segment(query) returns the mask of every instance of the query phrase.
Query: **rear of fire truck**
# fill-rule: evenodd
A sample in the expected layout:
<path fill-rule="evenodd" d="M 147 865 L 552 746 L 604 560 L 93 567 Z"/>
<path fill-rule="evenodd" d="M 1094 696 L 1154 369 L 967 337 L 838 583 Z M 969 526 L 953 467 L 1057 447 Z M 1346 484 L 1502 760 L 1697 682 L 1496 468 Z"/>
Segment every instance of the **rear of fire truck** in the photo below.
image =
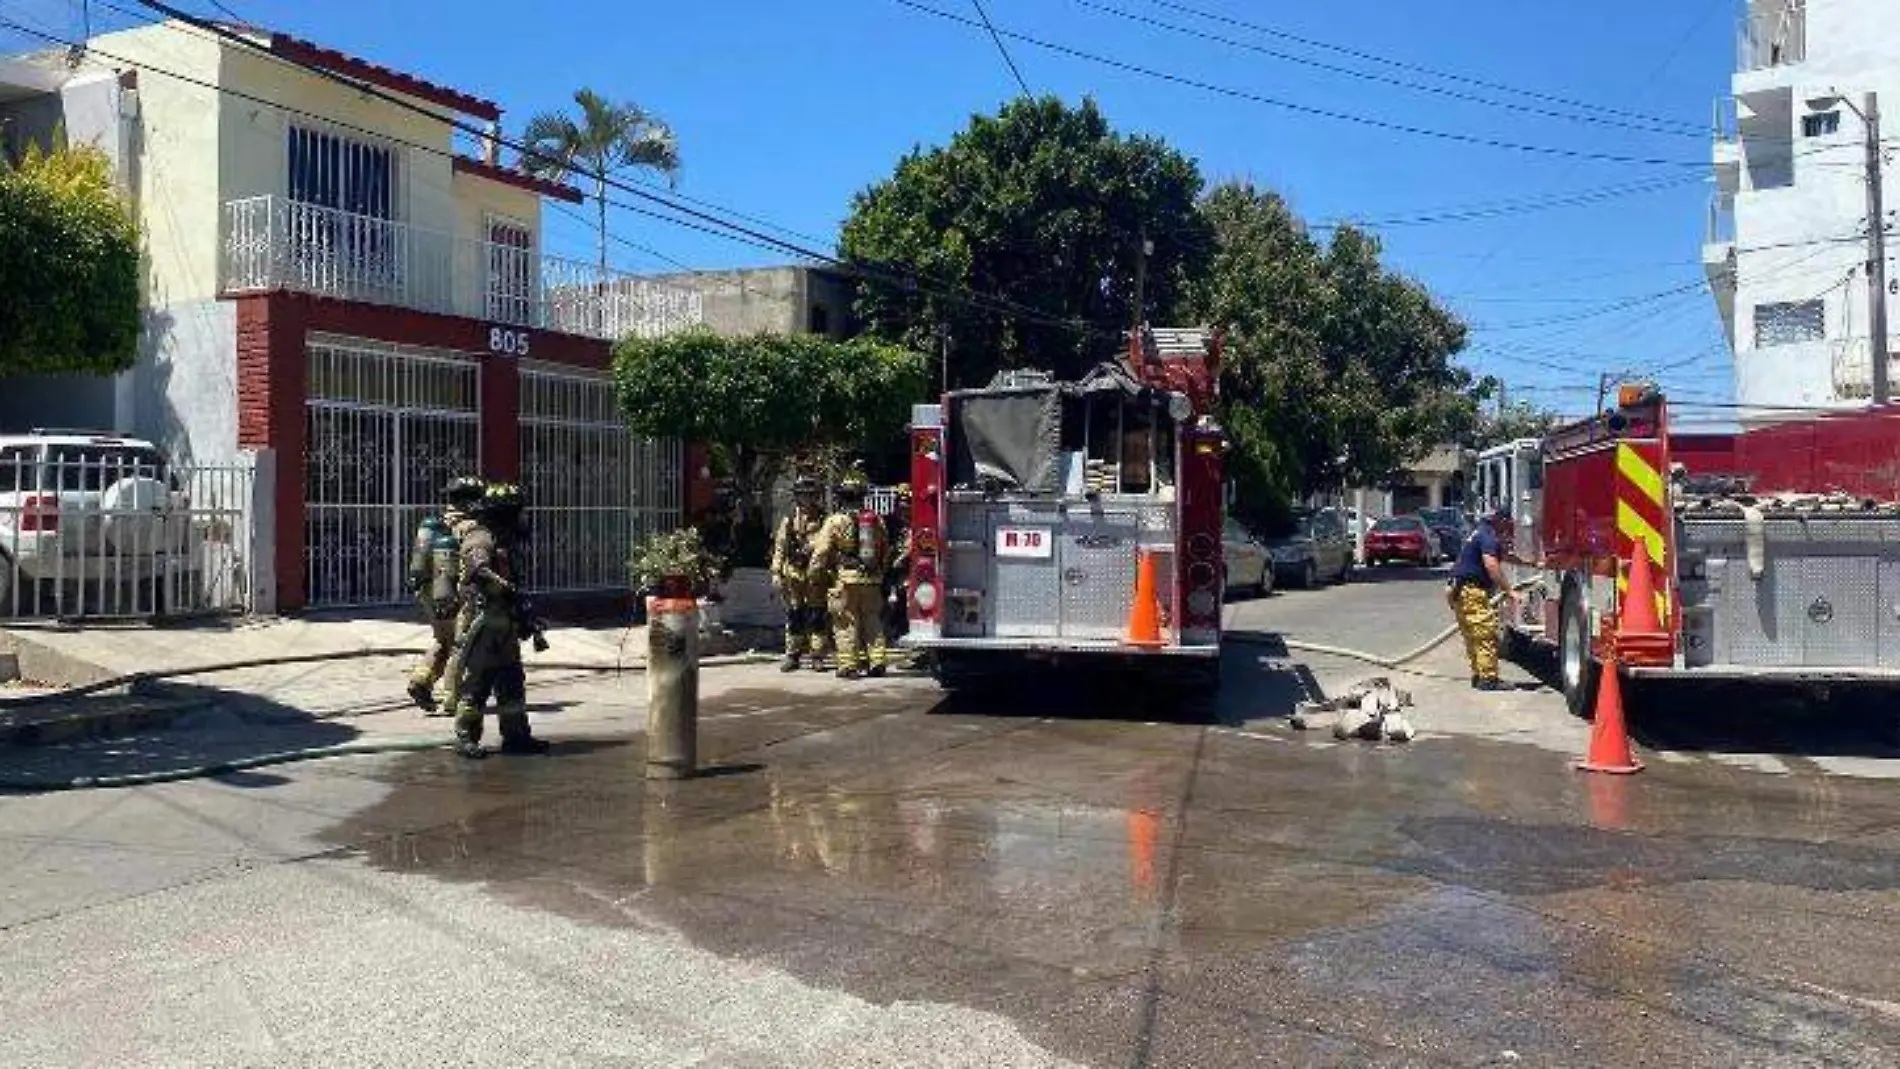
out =
<path fill-rule="evenodd" d="M 1101 364 L 1076 382 L 1062 382 L 1036 372 L 1004 372 L 986 388 L 952 391 L 939 404 L 917 406 L 912 418 L 913 568 L 908 587 L 910 625 L 905 645 L 930 651 L 940 682 L 952 688 L 1030 661 L 1116 663 L 1160 669 L 1193 688 L 1217 686 L 1223 592 L 1223 434 L 1211 416 L 1218 365 L 1218 339 L 1206 330 L 1142 331 L 1126 359 Z"/>
<path fill-rule="evenodd" d="M 1514 637 L 1555 645 L 1562 689 L 1573 712 L 1588 713 L 1601 666 L 1612 657 L 1630 678 L 1720 679 L 1815 686 L 1900 680 L 1900 514 L 1890 497 L 1861 496 L 1807 483 L 1786 447 L 1775 448 L 1772 462 L 1752 463 L 1746 445 L 1727 458 L 1728 471 L 1690 471 L 1673 460 L 1666 400 L 1652 385 L 1640 384 L 1620 389 L 1616 407 L 1600 417 L 1557 429 L 1530 451 L 1515 444 L 1480 458 L 1479 493 L 1490 505 L 1509 497 L 1519 518 L 1514 536 L 1513 585 L 1504 616 Z M 1634 634 L 1627 621 L 1651 618 L 1628 603 L 1634 568 L 1648 566 L 1656 631 Z"/>

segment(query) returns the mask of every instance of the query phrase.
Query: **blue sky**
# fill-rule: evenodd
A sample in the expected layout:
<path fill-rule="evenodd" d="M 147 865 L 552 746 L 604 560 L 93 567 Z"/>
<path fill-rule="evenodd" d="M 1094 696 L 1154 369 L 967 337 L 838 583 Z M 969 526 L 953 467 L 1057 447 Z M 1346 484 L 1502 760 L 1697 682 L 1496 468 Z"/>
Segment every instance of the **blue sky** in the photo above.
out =
<path fill-rule="evenodd" d="M 1573 152 L 1665 161 L 1653 164 L 1570 158 L 1429 138 L 1293 111 L 1129 72 L 1018 41 L 1006 42 L 1033 91 L 1096 97 L 1118 128 L 1160 135 L 1196 159 L 1210 181 L 1241 176 L 1282 191 L 1308 220 L 1391 219 L 1617 189 L 1572 207 L 1382 228 L 1391 262 L 1429 287 L 1474 325 L 1467 366 L 1506 378 L 1515 393 L 1569 412 L 1586 408 L 1599 370 L 1656 369 L 1679 396 L 1728 397 L 1728 361 L 1698 261 L 1708 199 L 1709 115 L 1733 65 L 1736 0 L 1606 0 L 1580 5 L 1501 0 L 1339 0 L 1325 4 L 1256 0 L 1178 0 L 1188 6 L 1438 71 L 1671 121 L 1672 133 L 1637 130 L 1533 114 L 1562 106 L 1518 95 L 1509 107 L 1463 101 L 1351 77 L 1117 17 L 1103 6 L 1207 31 L 1278 52 L 1488 97 L 1500 94 L 1185 15 L 1153 0 L 985 0 L 998 28 L 1237 91 L 1395 124 Z M 668 5 L 587 0 L 531 5 L 501 0 L 222 0 L 236 15 L 498 100 L 515 130 L 538 110 L 561 106 L 578 85 L 636 101 L 673 123 L 686 161 L 680 192 L 828 241 L 856 191 L 884 176 L 906 149 L 943 142 L 976 112 L 993 110 L 1019 90 L 991 40 L 982 31 L 885 0 L 732 0 Z M 697 269 L 769 262 L 785 257 L 623 212 L 614 231 Z M 8 14 L 68 34 L 80 26 L 80 0 L 12 0 Z M 588 227 L 550 213 L 547 240 L 556 250 L 586 255 Z M 629 270 L 670 270 L 667 260 L 622 247 L 614 255 Z M 916 0 L 967 19 L 971 0 Z M 94 28 L 130 21 L 93 0 Z M 218 14 L 209 0 L 174 0 L 195 13 Z M 0 30 L 0 46 L 25 44 Z"/>

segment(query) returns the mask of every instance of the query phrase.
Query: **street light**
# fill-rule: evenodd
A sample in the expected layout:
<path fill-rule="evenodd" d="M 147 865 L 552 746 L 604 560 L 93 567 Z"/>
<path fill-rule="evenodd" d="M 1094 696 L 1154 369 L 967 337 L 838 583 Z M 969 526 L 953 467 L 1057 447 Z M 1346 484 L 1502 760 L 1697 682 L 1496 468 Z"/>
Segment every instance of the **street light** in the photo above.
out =
<path fill-rule="evenodd" d="M 1871 91 L 1864 93 L 1864 107 L 1857 107 L 1849 97 L 1831 86 L 1827 94 L 1806 99 L 1807 106 L 1814 111 L 1827 111 L 1842 105 L 1862 120 L 1865 134 L 1865 160 L 1868 213 L 1868 244 L 1867 277 L 1869 287 L 1870 347 L 1873 403 L 1878 406 L 1889 403 L 1889 384 L 1885 254 L 1885 231 L 1880 123 L 1877 94 Z"/>

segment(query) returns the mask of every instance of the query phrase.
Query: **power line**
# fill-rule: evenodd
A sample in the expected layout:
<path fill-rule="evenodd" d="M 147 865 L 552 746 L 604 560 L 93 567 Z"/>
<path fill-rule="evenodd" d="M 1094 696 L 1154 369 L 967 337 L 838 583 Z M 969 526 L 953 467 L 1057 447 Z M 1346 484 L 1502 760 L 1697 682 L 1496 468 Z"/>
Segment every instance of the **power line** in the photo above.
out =
<path fill-rule="evenodd" d="M 1366 229 L 1376 229 L 1486 220 L 1555 209 L 1593 204 L 1643 194 L 1679 188 L 1704 181 L 1701 175 L 1686 175 L 1603 187 L 1587 190 L 1425 211 L 1409 215 L 1397 215 L 1361 220 L 1343 219 L 1308 225 L 1311 230 L 1335 230 L 1347 226 Z"/>
<path fill-rule="evenodd" d="M 1034 95 L 1008 49 L 996 30 L 981 1 L 972 0 L 973 5 L 1007 67 L 1021 90 L 1023 97 L 1033 97 Z"/>
<path fill-rule="evenodd" d="M 1073 0 L 1077 5 L 1130 21 L 1331 73 L 1438 96 L 1527 114 L 1655 134 L 1705 139 L 1710 131 L 1676 120 L 1630 120 L 1514 102 L 1480 94 L 1347 67 L 1275 49 L 1144 15 L 1097 0 Z"/>
<path fill-rule="evenodd" d="M 1214 83 L 1121 60 L 1011 30 L 997 29 L 998 34 L 1042 49 L 1126 72 L 1215 94 L 1301 114 L 1431 139 L 1546 156 L 1650 166 L 1707 168 L 1707 161 L 1690 161 L 1609 153 L 1511 141 L 1420 126 L 1305 104 Z M 897 4 L 978 30 L 983 28 L 980 22 L 912 0 L 893 0 Z"/>
<path fill-rule="evenodd" d="M 683 219 L 607 199 L 609 205 L 724 238 L 835 265 L 843 271 L 983 311 L 1078 334 L 1119 340 L 1119 334 L 1049 313 L 994 294 L 986 294 L 956 283 L 936 283 L 899 264 L 895 267 L 841 259 L 686 206 L 650 190 L 610 177 L 603 184 L 687 217 Z M 446 125 L 471 137 L 488 138 L 531 159 L 549 158 L 530 147 L 513 140 L 491 136 L 489 132 L 363 82 L 317 67 L 301 64 L 261 50 L 254 41 L 156 0 L 136 0 L 139 4 L 187 26 L 261 54 L 273 60 Z M 455 154 L 438 146 L 405 141 L 309 112 L 149 64 L 139 63 L 95 49 L 95 54 L 291 114 L 297 114 L 365 134 L 393 144 L 448 157 Z M 56 43 L 72 44 L 54 35 L 2 19 L 1 24 Z"/>
<path fill-rule="evenodd" d="M 1660 124 L 1693 125 L 1682 121 L 1613 108 L 1413 63 L 1296 34 L 1277 28 L 1167 0 L 1148 0 L 1155 6 L 1252 31 L 1273 38 L 1291 41 L 1307 47 L 1443 80 L 1556 104 L 1576 109 Z"/>

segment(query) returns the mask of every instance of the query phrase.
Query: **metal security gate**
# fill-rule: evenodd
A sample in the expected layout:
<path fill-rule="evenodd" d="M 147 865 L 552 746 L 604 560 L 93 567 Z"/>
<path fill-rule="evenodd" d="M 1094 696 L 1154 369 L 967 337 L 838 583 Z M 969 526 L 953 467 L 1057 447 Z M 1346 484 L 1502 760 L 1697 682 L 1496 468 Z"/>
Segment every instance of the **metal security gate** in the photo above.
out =
<path fill-rule="evenodd" d="M 443 486 L 456 475 L 480 473 L 479 365 L 475 360 L 450 353 L 313 333 L 307 345 L 309 369 L 305 465 L 305 547 L 309 606 L 386 605 L 404 600 L 403 574 L 411 532 L 425 513 L 440 506 Z"/>
<path fill-rule="evenodd" d="M 678 442 L 639 438 L 629 431 L 614 399 L 611 382 L 607 377 L 525 361 L 521 370 L 521 468 L 532 538 L 529 555 L 529 586 L 538 591 L 625 590 L 629 585 L 627 565 L 635 541 L 681 524 L 682 454 Z"/>

